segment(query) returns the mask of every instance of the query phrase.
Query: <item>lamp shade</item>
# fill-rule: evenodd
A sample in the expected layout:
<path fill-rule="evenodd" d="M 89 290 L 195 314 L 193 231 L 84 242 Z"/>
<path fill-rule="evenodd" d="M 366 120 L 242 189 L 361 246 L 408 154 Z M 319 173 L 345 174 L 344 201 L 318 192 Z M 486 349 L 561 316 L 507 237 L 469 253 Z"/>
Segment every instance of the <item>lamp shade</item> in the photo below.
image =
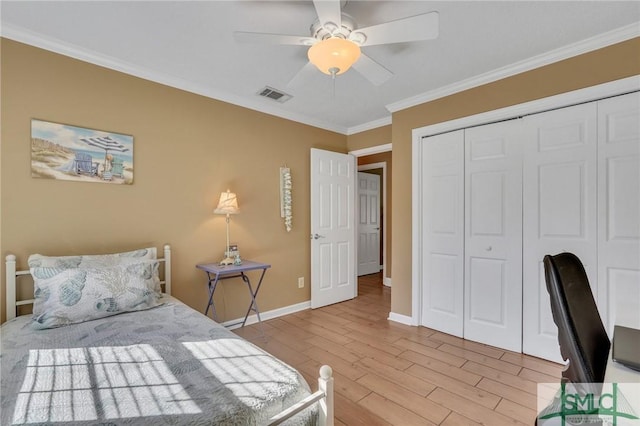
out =
<path fill-rule="evenodd" d="M 332 37 L 319 42 L 310 47 L 308 51 L 308 57 L 311 63 L 317 67 L 321 71 L 326 74 L 333 75 L 338 75 L 344 73 L 359 59 L 361 53 L 358 45 L 351 41 L 342 38 Z"/>
<path fill-rule="evenodd" d="M 231 193 L 228 189 L 226 192 L 222 192 L 220 196 L 219 202 L 214 212 L 216 214 L 236 214 L 239 212 L 236 193 Z"/>

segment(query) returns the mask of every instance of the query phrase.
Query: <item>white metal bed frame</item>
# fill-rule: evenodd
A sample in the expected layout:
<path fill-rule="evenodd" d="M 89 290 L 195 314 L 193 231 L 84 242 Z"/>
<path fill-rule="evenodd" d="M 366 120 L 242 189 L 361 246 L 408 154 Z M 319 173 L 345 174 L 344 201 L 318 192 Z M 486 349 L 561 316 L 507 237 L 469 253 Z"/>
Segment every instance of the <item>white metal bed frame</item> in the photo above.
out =
<path fill-rule="evenodd" d="M 312 394 L 285 410 L 271 418 L 267 426 L 273 426 L 278 425 L 319 401 L 319 425 L 324 426 L 334 426 L 334 402 L 332 369 L 328 365 L 324 365 L 320 368 L 318 382 L 318 391 Z M 6 309 L 7 321 L 16 318 L 18 306 L 33 304 L 35 299 L 17 300 L 17 278 L 21 276 L 30 275 L 30 270 L 16 270 L 16 256 L 9 253 L 6 257 L 5 269 L 6 273 Z M 169 244 L 163 246 L 164 257 L 156 260 L 164 264 L 164 278 L 161 282 L 166 294 L 171 294 L 171 249 Z"/>

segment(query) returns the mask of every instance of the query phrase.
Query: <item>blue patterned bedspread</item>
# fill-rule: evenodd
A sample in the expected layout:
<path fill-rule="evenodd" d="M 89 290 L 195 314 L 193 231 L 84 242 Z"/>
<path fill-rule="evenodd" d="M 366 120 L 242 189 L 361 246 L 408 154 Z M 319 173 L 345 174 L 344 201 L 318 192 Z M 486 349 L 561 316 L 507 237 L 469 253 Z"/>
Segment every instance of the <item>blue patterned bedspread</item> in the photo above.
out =
<path fill-rule="evenodd" d="M 30 326 L 30 316 L 21 316 L 2 325 L 0 355 L 0 425 L 71 423 L 81 425 L 89 424 L 136 425 L 263 425 L 271 417 L 309 394 L 309 387 L 297 371 L 175 299 L 165 295 L 164 305 L 144 311 L 129 313 L 48 330 L 36 330 Z M 317 421 L 317 407 L 313 407 L 289 420 L 288 425 L 315 425 Z"/>

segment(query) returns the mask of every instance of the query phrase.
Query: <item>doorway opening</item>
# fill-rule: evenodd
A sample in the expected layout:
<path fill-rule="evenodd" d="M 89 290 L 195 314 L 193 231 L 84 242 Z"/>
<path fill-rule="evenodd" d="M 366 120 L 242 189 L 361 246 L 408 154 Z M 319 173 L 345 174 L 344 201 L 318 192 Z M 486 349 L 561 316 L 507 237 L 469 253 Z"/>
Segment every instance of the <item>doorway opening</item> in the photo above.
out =
<path fill-rule="evenodd" d="M 358 172 L 362 172 L 370 174 L 377 174 L 380 179 L 380 194 L 379 203 L 380 219 L 379 223 L 380 231 L 379 252 L 380 259 L 379 270 L 381 274 L 382 282 L 385 286 L 391 287 L 392 283 L 391 272 L 391 263 L 392 259 L 391 246 L 391 237 L 392 233 L 391 222 L 391 183 L 392 157 L 391 144 L 388 144 L 351 152 L 349 153 L 356 156 Z M 360 202 L 356 203 L 358 222 L 366 217 L 365 212 L 360 211 Z M 358 200 L 360 200 L 360 189 L 358 184 Z M 360 233 L 358 230 L 358 235 L 360 239 Z"/>

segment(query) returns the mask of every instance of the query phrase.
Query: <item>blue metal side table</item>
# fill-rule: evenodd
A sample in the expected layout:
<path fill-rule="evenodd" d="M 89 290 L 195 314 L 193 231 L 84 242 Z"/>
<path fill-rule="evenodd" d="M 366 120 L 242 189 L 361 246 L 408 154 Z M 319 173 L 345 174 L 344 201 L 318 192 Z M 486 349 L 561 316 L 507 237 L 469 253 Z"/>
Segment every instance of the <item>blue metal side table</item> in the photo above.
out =
<path fill-rule="evenodd" d="M 244 327 L 250 313 L 252 310 L 256 313 L 258 320 L 261 324 L 260 314 L 256 300 L 256 297 L 261 286 L 266 271 L 272 265 L 253 261 L 243 260 L 241 265 L 221 265 L 217 263 L 201 264 L 196 265 L 197 268 L 207 272 L 209 296 L 207 305 L 205 311 L 205 315 L 208 315 L 209 308 L 212 308 L 213 319 L 217 322 L 217 316 L 213 299 L 213 295 L 220 280 L 235 278 L 241 278 L 247 285 L 251 299 L 251 303 L 243 321 L 242 326 Z M 246 272 L 254 270 L 262 271 L 257 286 L 253 289 L 251 282 Z"/>

